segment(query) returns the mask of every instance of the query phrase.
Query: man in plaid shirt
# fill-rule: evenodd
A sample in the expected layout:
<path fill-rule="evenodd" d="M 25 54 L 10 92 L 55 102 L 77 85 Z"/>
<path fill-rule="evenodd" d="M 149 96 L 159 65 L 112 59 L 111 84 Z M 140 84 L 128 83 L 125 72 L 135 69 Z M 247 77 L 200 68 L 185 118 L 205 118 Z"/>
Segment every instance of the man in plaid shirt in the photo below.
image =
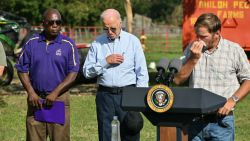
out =
<path fill-rule="evenodd" d="M 2 44 L 0 41 L 0 78 L 3 74 L 5 66 L 7 66 L 6 57 L 4 49 Z"/>
<path fill-rule="evenodd" d="M 238 102 L 248 95 L 250 88 L 250 65 L 243 49 L 238 44 L 225 39 L 221 35 L 221 22 L 217 16 L 211 13 L 205 13 L 198 18 L 194 26 L 197 39 L 188 46 L 184 52 L 183 61 L 183 65 L 180 71 L 175 76 L 174 83 L 178 85 L 188 80 L 189 82 L 189 87 L 194 88 L 202 88 L 224 97 L 228 99 L 224 106 L 219 109 L 216 114 L 214 114 L 213 118 L 201 118 L 192 122 L 188 129 L 189 140 L 194 141 L 210 140 L 215 141 L 234 141 L 234 119 L 233 110 Z"/>

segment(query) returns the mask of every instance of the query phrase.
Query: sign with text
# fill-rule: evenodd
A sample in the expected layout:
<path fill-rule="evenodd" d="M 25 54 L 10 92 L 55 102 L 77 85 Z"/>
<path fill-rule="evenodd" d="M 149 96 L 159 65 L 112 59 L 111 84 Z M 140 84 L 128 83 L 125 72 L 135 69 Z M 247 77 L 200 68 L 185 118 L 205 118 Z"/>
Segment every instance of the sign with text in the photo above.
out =
<path fill-rule="evenodd" d="M 199 16 L 204 13 L 213 13 L 217 15 L 220 19 L 222 23 L 222 34 L 223 38 L 239 43 L 243 48 L 246 51 L 250 51 L 250 30 L 249 26 L 250 20 L 250 0 L 184 0 L 183 3 L 183 47 L 185 48 L 188 44 L 190 42 L 195 39 L 194 27 L 194 24 Z"/>

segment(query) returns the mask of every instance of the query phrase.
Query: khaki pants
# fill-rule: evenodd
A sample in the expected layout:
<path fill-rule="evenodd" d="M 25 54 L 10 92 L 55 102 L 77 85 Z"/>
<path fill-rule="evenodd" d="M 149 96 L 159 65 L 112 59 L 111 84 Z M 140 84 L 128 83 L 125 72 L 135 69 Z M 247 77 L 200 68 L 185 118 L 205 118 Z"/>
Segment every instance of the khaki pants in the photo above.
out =
<path fill-rule="evenodd" d="M 28 104 L 28 110 L 26 120 L 26 141 L 47 141 L 47 136 L 51 137 L 50 138 L 50 141 L 70 141 L 70 99 L 68 91 L 57 98 L 57 100 L 62 101 L 64 101 L 65 105 L 65 124 L 63 125 L 51 123 L 41 122 L 35 120 L 34 117 L 34 108 Z"/>

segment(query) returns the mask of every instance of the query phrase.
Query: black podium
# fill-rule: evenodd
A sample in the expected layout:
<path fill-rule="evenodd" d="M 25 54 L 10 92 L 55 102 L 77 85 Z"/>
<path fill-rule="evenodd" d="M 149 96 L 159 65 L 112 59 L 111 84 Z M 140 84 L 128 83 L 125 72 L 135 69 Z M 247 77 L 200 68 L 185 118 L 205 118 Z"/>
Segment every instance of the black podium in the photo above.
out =
<path fill-rule="evenodd" d="M 151 110 L 147 104 L 147 100 L 146 99 L 149 88 L 140 88 L 128 87 L 123 90 L 122 106 L 124 110 L 131 111 L 135 111 L 142 112 L 153 125 L 157 126 L 157 140 L 160 141 L 176 141 L 174 140 L 181 141 L 186 141 L 188 136 L 185 132 L 184 127 L 195 118 L 207 114 L 211 113 L 215 111 L 226 103 L 226 98 L 220 96 L 206 90 L 199 88 L 183 88 L 179 87 L 173 88 L 169 88 L 172 90 L 174 97 L 174 102 L 171 108 L 166 112 L 162 113 L 158 113 Z"/>

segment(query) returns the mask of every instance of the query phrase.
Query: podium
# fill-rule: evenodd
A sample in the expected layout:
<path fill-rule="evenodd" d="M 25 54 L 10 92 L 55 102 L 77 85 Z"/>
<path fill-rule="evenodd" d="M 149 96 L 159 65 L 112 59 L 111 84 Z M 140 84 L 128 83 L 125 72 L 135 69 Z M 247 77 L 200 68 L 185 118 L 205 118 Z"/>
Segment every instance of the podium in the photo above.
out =
<path fill-rule="evenodd" d="M 142 112 L 145 116 L 153 125 L 157 126 L 157 141 L 188 141 L 188 136 L 186 132 L 184 127 L 188 125 L 194 118 L 214 112 L 219 108 L 223 106 L 226 102 L 226 98 L 215 94 L 204 89 L 198 88 L 186 88 L 176 87 L 169 88 L 172 90 L 174 97 L 174 102 L 171 108 L 167 111 L 163 113 L 158 113 L 151 110 L 147 104 L 146 96 L 147 98 L 147 93 L 150 88 L 141 88 L 129 87 L 123 89 L 122 105 L 123 109 L 129 111 L 135 111 Z"/>

